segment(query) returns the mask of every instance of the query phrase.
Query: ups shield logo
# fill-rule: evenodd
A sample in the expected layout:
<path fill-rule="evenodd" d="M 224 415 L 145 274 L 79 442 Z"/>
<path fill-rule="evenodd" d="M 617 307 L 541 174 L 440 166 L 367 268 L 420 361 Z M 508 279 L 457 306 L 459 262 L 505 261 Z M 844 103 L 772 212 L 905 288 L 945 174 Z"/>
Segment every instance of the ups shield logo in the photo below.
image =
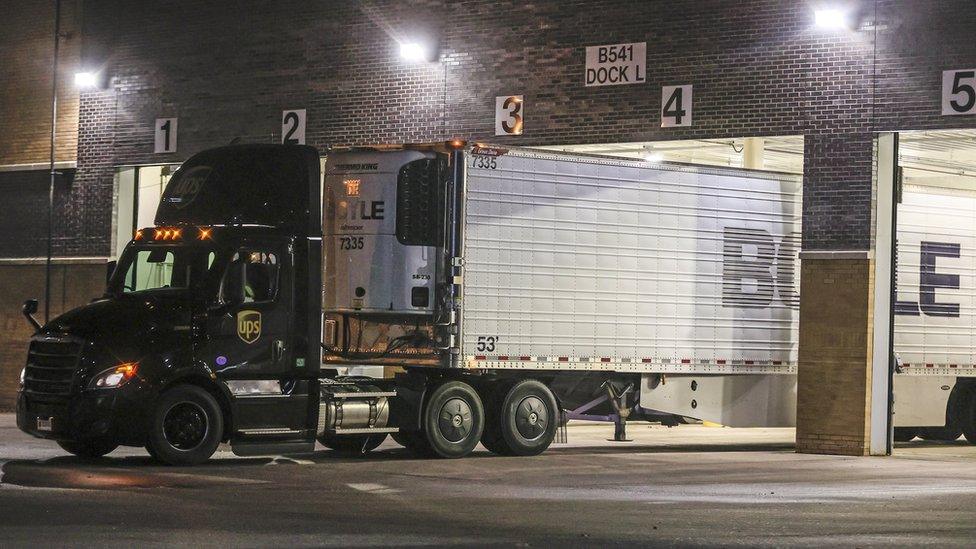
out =
<path fill-rule="evenodd" d="M 241 340 L 248 344 L 255 342 L 261 336 L 262 321 L 260 312 L 251 310 L 242 310 L 237 313 L 237 333 Z"/>
<path fill-rule="evenodd" d="M 182 209 L 193 201 L 202 189 L 210 176 L 213 168 L 206 166 L 197 166 L 179 174 L 170 182 L 165 191 L 162 201 L 173 205 L 178 209 Z"/>

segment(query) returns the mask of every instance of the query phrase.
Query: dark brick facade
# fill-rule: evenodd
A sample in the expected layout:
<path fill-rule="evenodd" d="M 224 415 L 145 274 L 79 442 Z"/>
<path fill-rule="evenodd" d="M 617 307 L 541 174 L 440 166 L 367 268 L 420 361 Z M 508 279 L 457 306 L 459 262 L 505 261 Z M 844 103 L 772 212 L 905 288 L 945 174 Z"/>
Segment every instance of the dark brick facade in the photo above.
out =
<path fill-rule="evenodd" d="M 245 141 L 278 141 L 282 109 L 308 109 L 308 142 L 324 150 L 331 146 L 440 140 L 453 137 L 517 144 L 566 144 L 803 134 L 805 138 L 803 248 L 865 251 L 871 247 L 873 138 L 874 131 L 974 127 L 976 117 L 942 117 L 939 102 L 942 69 L 976 67 L 976 43 L 972 39 L 976 3 L 969 0 L 680 0 L 516 0 L 492 2 L 467 0 L 258 1 L 170 0 L 139 4 L 122 0 L 88 0 L 82 13 L 83 66 L 106 66 L 112 81 L 108 90 L 83 93 L 79 108 L 78 171 L 59 209 L 56 244 L 58 255 L 109 255 L 114 167 L 123 164 L 175 162 L 199 150 L 240 138 Z M 643 85 L 586 88 L 583 83 L 585 45 L 647 41 L 648 78 Z M 660 128 L 661 85 L 694 84 L 694 126 L 687 128 Z M 494 96 L 505 94 L 525 95 L 525 135 L 517 139 L 493 137 Z M 845 5 L 858 14 L 858 30 L 825 30 L 814 27 L 814 8 L 821 5 Z M 439 43 L 439 61 L 412 65 L 399 59 L 397 40 L 431 37 Z M 179 116 L 179 151 L 171 156 L 152 154 L 154 118 Z M 13 208 L 31 208 L 36 196 L 12 196 Z"/>
<path fill-rule="evenodd" d="M 308 141 L 322 149 L 336 145 L 438 140 L 454 136 L 526 144 L 581 143 L 806 134 L 804 247 L 808 249 L 866 249 L 870 247 L 871 175 L 871 132 L 878 130 L 972 126 L 968 117 L 943 117 L 938 113 L 941 69 L 976 65 L 976 45 L 969 38 L 969 23 L 976 21 L 976 5 L 966 0 L 847 2 L 861 19 L 859 30 L 823 30 L 813 26 L 813 3 L 778 0 L 666 2 L 597 1 L 477 2 L 472 1 L 272 2 L 162 2 L 149 5 L 105 0 L 85 5 L 86 63 L 106 63 L 114 81 L 110 90 L 82 95 L 78 174 L 59 244 L 60 253 L 102 255 L 109 251 L 112 165 L 172 161 L 237 137 L 250 141 L 277 141 L 283 108 L 308 108 Z M 648 42 L 648 82 L 644 85 L 591 88 L 583 87 L 584 46 L 629 41 Z M 660 85 L 694 84 L 694 127 L 659 128 Z M 493 96 L 510 93 L 526 95 L 525 135 L 519 139 L 493 137 Z M 410 65 L 398 59 L 397 41 L 417 36 L 440 37 L 440 62 Z M 180 116 L 179 151 L 174 155 L 152 155 L 151 123 L 161 116 Z"/>
<path fill-rule="evenodd" d="M 54 41 L 54 2 L 13 0 L 0 0 L 0 11 L 3 15 L 3 23 L 0 27 L 0 64 L 3 85 L 0 89 L 0 166 L 21 165 L 48 162 L 50 157 L 50 133 L 52 77 L 52 61 Z M 81 0 L 61 0 L 61 32 L 59 59 L 58 114 L 56 140 L 57 161 L 75 161 L 79 97 L 73 81 L 73 75 L 79 62 L 81 47 Z"/>

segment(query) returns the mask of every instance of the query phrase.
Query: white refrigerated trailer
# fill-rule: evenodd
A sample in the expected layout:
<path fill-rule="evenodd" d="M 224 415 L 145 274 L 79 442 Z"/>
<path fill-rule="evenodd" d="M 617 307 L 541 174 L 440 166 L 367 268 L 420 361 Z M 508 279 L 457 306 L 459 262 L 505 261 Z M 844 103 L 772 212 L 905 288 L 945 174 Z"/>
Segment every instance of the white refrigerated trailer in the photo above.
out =
<path fill-rule="evenodd" d="M 506 446 L 493 422 L 517 424 L 531 420 L 530 406 L 520 414 L 511 404 L 511 387 L 529 379 L 550 390 L 564 410 L 651 419 L 689 417 L 734 426 L 790 426 L 795 422 L 802 180 L 793 175 L 747 170 L 658 163 L 526 149 L 477 146 L 451 151 L 429 147 L 339 152 L 329 155 L 325 182 L 324 365 L 370 364 L 398 366 L 425 380 L 435 371 L 467 378 L 485 403 L 487 447 Z M 976 259 L 973 252 L 976 211 L 975 193 L 907 188 L 899 212 L 898 296 L 894 347 L 901 363 L 895 375 L 895 425 L 932 438 L 956 438 L 963 432 L 976 443 L 974 374 Z M 401 424 L 399 440 L 416 445 Z M 609 402 L 594 407 L 605 394 Z"/>

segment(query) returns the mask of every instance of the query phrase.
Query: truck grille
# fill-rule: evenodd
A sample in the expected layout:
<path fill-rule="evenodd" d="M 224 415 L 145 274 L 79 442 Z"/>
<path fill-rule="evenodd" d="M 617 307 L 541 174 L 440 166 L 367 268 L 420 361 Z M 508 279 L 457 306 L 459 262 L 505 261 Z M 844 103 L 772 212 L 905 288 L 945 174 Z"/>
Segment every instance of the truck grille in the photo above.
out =
<path fill-rule="evenodd" d="M 82 348 L 82 342 L 70 340 L 45 339 L 31 341 L 26 368 L 24 391 L 34 401 L 59 402 L 66 400 L 71 394 L 73 380 L 76 372 Z"/>

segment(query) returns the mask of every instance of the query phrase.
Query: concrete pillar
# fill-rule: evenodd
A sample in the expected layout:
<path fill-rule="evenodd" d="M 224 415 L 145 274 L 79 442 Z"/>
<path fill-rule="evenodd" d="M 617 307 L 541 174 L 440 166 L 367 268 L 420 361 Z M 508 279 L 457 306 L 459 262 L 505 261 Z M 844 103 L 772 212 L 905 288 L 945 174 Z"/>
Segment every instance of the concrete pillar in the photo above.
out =
<path fill-rule="evenodd" d="M 764 139 L 759 137 L 744 138 L 743 153 L 743 167 L 750 169 L 764 169 Z"/>
<path fill-rule="evenodd" d="M 801 286 L 796 448 L 798 452 L 852 455 L 868 455 L 872 448 L 872 374 L 875 346 L 875 299 L 874 180 L 874 139 L 870 133 L 852 134 L 818 134 L 805 136 L 803 216 L 803 250 L 801 254 Z"/>

